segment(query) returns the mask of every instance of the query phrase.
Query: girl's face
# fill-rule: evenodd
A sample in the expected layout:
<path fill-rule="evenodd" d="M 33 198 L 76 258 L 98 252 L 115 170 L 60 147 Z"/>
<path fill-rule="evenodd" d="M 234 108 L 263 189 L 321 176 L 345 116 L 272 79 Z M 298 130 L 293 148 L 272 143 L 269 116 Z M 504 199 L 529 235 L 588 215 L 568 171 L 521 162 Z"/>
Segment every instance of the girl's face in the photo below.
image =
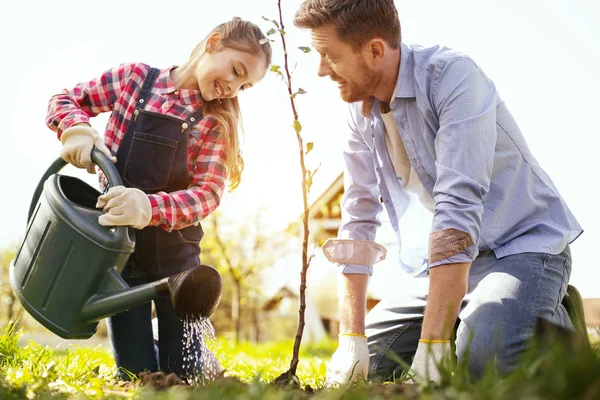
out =
<path fill-rule="evenodd" d="M 205 52 L 199 60 L 195 70 L 195 77 L 202 96 L 207 102 L 220 98 L 232 98 L 237 96 L 239 91 L 248 89 L 261 80 L 266 75 L 267 66 L 263 54 L 251 54 L 247 52 L 225 47 L 221 44 L 220 35 L 216 34 L 209 38 L 205 46 Z"/>

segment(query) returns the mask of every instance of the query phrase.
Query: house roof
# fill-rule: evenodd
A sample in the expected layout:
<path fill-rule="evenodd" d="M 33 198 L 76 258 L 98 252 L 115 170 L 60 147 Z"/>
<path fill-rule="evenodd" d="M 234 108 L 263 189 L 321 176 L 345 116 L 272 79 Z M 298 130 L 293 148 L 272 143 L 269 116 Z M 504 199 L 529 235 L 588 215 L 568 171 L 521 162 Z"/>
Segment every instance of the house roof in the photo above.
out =
<path fill-rule="evenodd" d="M 319 219 L 323 217 L 321 214 L 321 210 L 328 205 L 333 202 L 337 202 L 337 198 L 344 190 L 343 174 L 342 172 L 329 186 L 309 207 L 309 219 Z"/>

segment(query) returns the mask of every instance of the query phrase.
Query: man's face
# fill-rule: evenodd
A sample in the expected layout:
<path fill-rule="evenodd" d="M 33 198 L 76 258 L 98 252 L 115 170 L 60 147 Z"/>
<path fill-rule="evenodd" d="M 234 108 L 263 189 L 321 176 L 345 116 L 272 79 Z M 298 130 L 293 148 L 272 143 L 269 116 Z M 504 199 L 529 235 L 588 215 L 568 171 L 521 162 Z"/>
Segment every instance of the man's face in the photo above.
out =
<path fill-rule="evenodd" d="M 370 97 L 374 90 L 380 82 L 380 78 L 369 68 L 365 59 L 362 51 L 355 51 L 351 45 L 339 39 L 336 29 L 329 25 L 325 25 L 311 30 L 312 44 L 315 49 L 320 55 L 320 62 L 317 74 L 321 77 L 329 76 L 334 81 L 338 83 L 341 98 L 347 102 L 354 102 L 366 100 Z"/>

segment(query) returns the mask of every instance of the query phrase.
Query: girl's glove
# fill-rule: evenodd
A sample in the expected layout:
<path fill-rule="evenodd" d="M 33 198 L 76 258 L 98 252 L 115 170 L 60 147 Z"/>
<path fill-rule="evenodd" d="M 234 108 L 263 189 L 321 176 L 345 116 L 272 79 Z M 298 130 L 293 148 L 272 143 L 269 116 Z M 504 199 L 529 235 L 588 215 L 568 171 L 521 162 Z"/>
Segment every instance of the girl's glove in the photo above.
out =
<path fill-rule="evenodd" d="M 61 136 L 61 141 L 63 145 L 60 155 L 64 160 L 78 168 L 85 168 L 90 174 L 96 174 L 95 167 L 91 159 L 91 153 L 94 146 L 108 157 L 111 161 L 116 162 L 116 158 L 111 154 L 109 149 L 105 145 L 102 137 L 89 125 L 82 124 L 73 126 L 65 130 Z"/>
<path fill-rule="evenodd" d="M 337 386 L 345 384 L 352 381 L 366 380 L 368 375 L 369 359 L 369 352 L 366 337 L 360 336 L 352 336 L 341 334 L 339 337 L 338 347 L 327 367 L 325 386 Z"/>
<path fill-rule="evenodd" d="M 420 340 L 410 369 L 410 373 L 413 377 L 412 378 L 416 383 L 425 384 L 429 382 L 439 383 L 441 380 L 441 375 L 439 369 L 439 367 L 444 359 L 450 356 L 451 350 L 451 345 L 449 341 L 426 341 Z"/>
<path fill-rule="evenodd" d="M 107 193 L 98 197 L 97 208 L 103 208 L 104 214 L 99 217 L 99 224 L 105 226 L 130 226 L 137 229 L 141 229 L 149 225 L 152 215 L 152 207 L 148 196 L 140 190 L 135 188 L 127 188 L 123 186 L 117 186 L 109 189 Z"/>

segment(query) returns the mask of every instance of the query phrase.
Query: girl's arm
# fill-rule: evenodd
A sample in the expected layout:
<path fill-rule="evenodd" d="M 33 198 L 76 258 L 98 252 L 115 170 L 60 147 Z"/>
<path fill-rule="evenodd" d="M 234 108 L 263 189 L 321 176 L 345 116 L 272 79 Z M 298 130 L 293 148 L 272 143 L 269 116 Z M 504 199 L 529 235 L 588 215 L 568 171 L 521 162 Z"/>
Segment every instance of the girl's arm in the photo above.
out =
<path fill-rule="evenodd" d="M 84 123 L 90 125 L 90 118 L 103 112 L 112 111 L 126 86 L 137 64 L 123 64 L 115 68 L 107 70 L 99 77 L 87 82 L 80 83 L 71 89 L 65 89 L 60 93 L 53 96 L 49 102 L 46 123 L 49 128 L 56 132 L 59 138 L 63 131 L 74 125 Z"/>

